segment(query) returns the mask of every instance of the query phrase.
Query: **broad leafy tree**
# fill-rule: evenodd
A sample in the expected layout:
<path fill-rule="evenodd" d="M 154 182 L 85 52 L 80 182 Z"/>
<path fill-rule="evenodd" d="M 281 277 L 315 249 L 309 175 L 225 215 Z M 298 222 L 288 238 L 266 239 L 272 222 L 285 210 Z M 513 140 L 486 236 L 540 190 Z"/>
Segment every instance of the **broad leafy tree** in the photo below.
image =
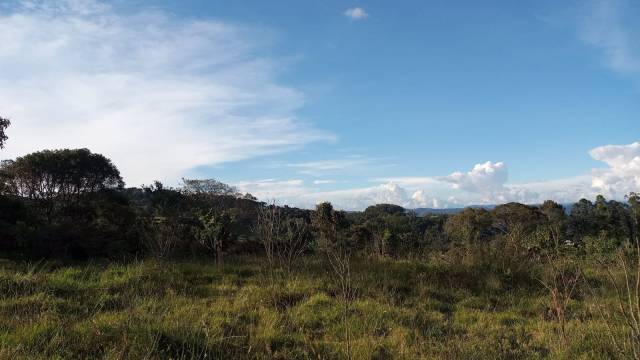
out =
<path fill-rule="evenodd" d="M 184 193 L 191 195 L 224 195 L 237 197 L 241 197 L 242 195 L 236 187 L 226 184 L 214 179 L 187 179 L 183 178 L 182 180 L 183 184 L 182 189 Z"/>
<path fill-rule="evenodd" d="M 67 209 L 74 205 L 78 205 L 85 195 L 107 189 L 122 188 L 124 183 L 117 168 L 113 165 L 111 161 L 102 155 L 93 153 L 87 149 L 79 149 L 73 150 L 66 149 L 62 150 L 47 150 L 30 154 L 12 161 L 4 161 L 0 168 L 0 179 L 4 193 L 26 199 L 37 203 L 50 222 L 55 211 L 62 209 Z"/>
<path fill-rule="evenodd" d="M 379 204 L 377 205 L 369 206 L 364 212 L 365 217 L 370 218 L 378 217 L 382 215 L 388 215 L 403 214 L 407 211 L 402 207 L 397 205 L 389 204 Z"/>
<path fill-rule="evenodd" d="M 486 240 L 493 230 L 491 230 L 492 220 L 491 215 L 487 210 L 483 209 L 466 208 L 456 215 L 449 217 L 444 225 L 444 231 L 449 240 L 457 243 L 464 244 L 474 243 L 479 240 Z"/>

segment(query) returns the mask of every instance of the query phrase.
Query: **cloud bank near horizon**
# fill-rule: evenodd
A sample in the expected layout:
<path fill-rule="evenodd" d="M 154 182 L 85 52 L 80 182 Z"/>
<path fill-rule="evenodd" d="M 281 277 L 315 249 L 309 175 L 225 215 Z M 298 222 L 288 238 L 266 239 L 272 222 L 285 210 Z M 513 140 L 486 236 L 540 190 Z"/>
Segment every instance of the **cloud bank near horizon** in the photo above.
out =
<path fill-rule="evenodd" d="M 301 179 L 281 181 L 271 179 L 255 182 L 244 182 L 237 184 L 241 190 L 250 192 L 262 200 L 276 199 L 281 203 L 307 208 L 311 208 L 320 202 L 327 201 L 331 202 L 338 208 L 348 210 L 361 210 L 371 205 L 382 203 L 396 204 L 408 208 L 445 208 L 505 203 L 513 201 L 530 204 L 538 204 L 550 199 L 562 203 L 574 202 L 582 198 L 592 199 L 601 194 L 608 198 L 622 200 L 628 193 L 640 190 L 640 142 L 625 145 L 606 145 L 592 149 L 589 153 L 593 159 L 603 162 L 608 167 L 600 169 L 593 169 L 591 173 L 569 178 L 517 184 L 508 184 L 508 167 L 502 162 L 487 162 L 475 165 L 469 172 L 455 172 L 447 176 L 419 177 L 399 177 L 374 180 L 381 183 L 375 186 L 327 191 L 317 186 L 310 186 Z"/>

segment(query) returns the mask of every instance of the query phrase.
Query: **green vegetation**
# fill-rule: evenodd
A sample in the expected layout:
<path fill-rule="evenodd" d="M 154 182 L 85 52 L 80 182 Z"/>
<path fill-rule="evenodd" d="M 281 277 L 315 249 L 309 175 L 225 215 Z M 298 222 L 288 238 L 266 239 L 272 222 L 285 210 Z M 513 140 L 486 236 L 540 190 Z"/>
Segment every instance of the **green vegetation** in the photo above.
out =
<path fill-rule="evenodd" d="M 264 203 L 216 180 L 183 180 L 182 188 L 165 188 L 160 182 L 138 188 L 125 188 L 117 168 L 105 157 L 83 149 L 42 151 L 0 164 L 0 359 L 212 359 L 405 359 L 640 358 L 640 197 L 630 193 L 624 203 L 599 196 L 594 203 L 583 198 L 568 212 L 552 200 L 538 206 L 509 203 L 491 209 L 469 208 L 455 214 L 419 216 L 395 205 L 379 204 L 359 213 L 345 213 L 324 202 L 311 211 Z M 0 118 L 0 141 L 5 141 L 9 122 Z"/>
<path fill-rule="evenodd" d="M 534 278 L 521 279 L 515 284 L 513 276 L 485 271 L 483 264 L 475 262 L 453 264 L 434 258 L 423 262 L 387 260 L 352 261 L 355 296 L 344 323 L 338 288 L 324 262 L 309 258 L 300 259 L 295 274 L 288 276 L 279 271 L 273 277 L 266 272 L 264 258 L 242 257 L 228 260 L 222 268 L 210 262 L 149 260 L 124 263 L 95 263 L 70 266 L 52 262 L 30 263 L 3 262 L 0 274 L 0 358 L 105 358 L 114 359 L 137 358 L 264 358 L 347 358 L 344 326 L 349 326 L 351 357 L 355 359 L 420 358 L 448 359 L 577 358 L 612 358 L 617 353 L 608 336 L 607 325 L 594 308 L 600 304 L 616 304 L 614 292 L 592 296 L 582 293 L 568 305 L 566 343 L 560 335 L 557 323 L 551 314 L 549 294 L 537 285 Z M 590 282 L 596 284 L 606 281 L 601 268 L 582 259 Z M 612 330 L 617 334 L 626 331 L 624 327 L 615 325 Z"/>

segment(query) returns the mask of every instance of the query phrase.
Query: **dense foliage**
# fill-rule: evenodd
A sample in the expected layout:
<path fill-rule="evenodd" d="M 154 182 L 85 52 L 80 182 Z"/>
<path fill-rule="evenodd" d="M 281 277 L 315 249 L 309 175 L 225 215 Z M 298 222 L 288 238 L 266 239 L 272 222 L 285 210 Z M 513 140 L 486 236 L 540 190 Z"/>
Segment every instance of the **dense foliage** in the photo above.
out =
<path fill-rule="evenodd" d="M 6 129 L 8 128 L 11 123 L 9 119 L 4 118 L 0 117 L 0 149 L 4 148 L 4 143 L 8 140 L 8 136 L 5 133 Z"/>
<path fill-rule="evenodd" d="M 351 253 L 366 257 L 385 258 L 420 258 L 433 251 L 465 251 L 481 245 L 493 246 L 510 238 L 518 238 L 520 248 L 530 252 L 539 251 L 559 243 L 574 246 L 577 251 L 596 252 L 611 251 L 637 235 L 638 198 L 632 193 L 626 204 L 598 196 L 595 202 L 583 199 L 572 206 L 568 215 L 561 205 L 550 201 L 538 206 L 511 203 L 500 205 L 492 209 L 468 208 L 455 215 L 434 215 L 418 216 L 398 206 L 383 204 L 372 206 L 359 213 L 345 213 L 333 210 L 330 204 L 320 204 L 315 211 L 296 209 L 261 203 L 248 194 L 242 194 L 235 188 L 211 179 L 202 180 L 184 179 L 181 188 L 166 188 L 160 183 L 138 188 L 124 188 L 118 169 L 107 159 L 86 149 L 42 151 L 4 162 L 0 168 L 0 228 L 2 251 L 17 255 L 77 258 L 100 257 L 214 255 L 221 262 L 224 253 L 255 253 L 264 251 L 265 234 L 258 229 L 260 215 L 266 207 L 278 207 L 278 225 L 276 239 L 284 238 L 295 226 L 313 229 L 316 236 L 305 236 L 304 253 L 320 252 L 328 238 L 347 244 Z"/>

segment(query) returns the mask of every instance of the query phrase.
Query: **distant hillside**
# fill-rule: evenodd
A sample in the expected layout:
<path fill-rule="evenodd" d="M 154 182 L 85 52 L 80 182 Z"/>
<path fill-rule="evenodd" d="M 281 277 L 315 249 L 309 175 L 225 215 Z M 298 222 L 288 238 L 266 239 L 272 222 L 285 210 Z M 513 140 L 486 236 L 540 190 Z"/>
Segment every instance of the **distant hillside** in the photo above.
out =
<path fill-rule="evenodd" d="M 443 208 L 439 209 L 433 208 L 423 208 L 409 209 L 406 211 L 411 211 L 415 212 L 417 216 L 432 215 L 451 215 L 459 213 L 467 207 L 464 207 L 460 208 Z M 498 205 L 492 204 L 488 205 L 472 205 L 468 207 L 473 208 L 482 208 L 490 210 L 496 207 Z M 564 207 L 565 213 L 570 214 L 573 204 L 568 202 L 567 204 L 560 204 Z"/>
<path fill-rule="evenodd" d="M 468 207 L 463 207 L 461 208 L 442 208 L 438 209 L 434 208 L 419 208 L 407 210 L 415 212 L 418 216 L 431 215 L 450 215 L 458 213 Z M 470 208 L 483 208 L 489 210 L 493 209 L 497 205 L 471 205 Z"/>

